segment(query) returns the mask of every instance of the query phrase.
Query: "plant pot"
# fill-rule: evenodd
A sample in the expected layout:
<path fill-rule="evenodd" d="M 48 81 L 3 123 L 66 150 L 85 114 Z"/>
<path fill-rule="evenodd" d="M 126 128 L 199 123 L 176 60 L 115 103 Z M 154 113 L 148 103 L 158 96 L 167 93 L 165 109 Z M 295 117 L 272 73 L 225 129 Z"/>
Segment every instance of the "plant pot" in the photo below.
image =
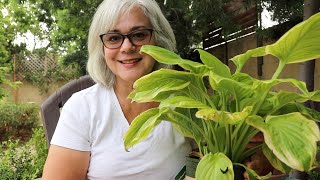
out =
<path fill-rule="evenodd" d="M 186 166 L 186 175 L 185 180 L 195 180 L 195 174 L 197 166 L 200 160 L 198 157 L 194 157 L 194 156 L 192 157 L 187 157 Z M 234 171 L 235 176 L 234 180 L 243 180 L 244 178 L 243 173 L 244 175 L 245 170 L 244 168 L 237 166 L 235 166 Z M 288 175 L 286 174 L 276 174 L 278 175 L 273 175 L 268 179 L 271 180 L 284 180 L 284 179 L 288 180 Z"/>
<path fill-rule="evenodd" d="M 194 178 L 195 176 L 196 169 L 198 164 L 200 160 L 199 158 L 193 157 L 187 157 L 186 166 L 186 177 L 190 178 Z"/>

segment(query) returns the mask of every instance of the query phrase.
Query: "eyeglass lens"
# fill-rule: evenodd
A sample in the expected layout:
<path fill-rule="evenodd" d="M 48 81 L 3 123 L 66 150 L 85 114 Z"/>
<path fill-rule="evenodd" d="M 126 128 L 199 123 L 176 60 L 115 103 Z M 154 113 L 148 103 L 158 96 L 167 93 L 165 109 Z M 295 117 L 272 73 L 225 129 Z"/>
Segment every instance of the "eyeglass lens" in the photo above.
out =
<path fill-rule="evenodd" d="M 142 29 L 140 30 L 133 31 L 127 34 L 123 34 L 115 32 L 111 32 L 104 34 L 100 36 L 103 43 L 107 48 L 118 48 L 122 45 L 125 38 L 126 37 L 128 37 L 129 40 L 133 45 L 138 46 L 144 45 L 149 43 L 151 39 L 153 29 Z"/>

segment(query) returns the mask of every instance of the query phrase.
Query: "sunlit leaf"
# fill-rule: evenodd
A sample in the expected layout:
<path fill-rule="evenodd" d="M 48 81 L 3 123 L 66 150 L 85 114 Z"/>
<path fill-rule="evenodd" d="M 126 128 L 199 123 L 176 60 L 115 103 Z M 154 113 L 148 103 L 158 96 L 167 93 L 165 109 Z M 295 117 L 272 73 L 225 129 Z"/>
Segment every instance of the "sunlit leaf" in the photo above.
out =
<path fill-rule="evenodd" d="M 196 113 L 196 117 L 205 119 L 206 120 L 212 120 L 216 122 L 228 124 L 236 124 L 240 122 L 246 118 L 250 113 L 252 109 L 252 107 L 248 106 L 243 111 L 239 112 L 234 112 L 234 113 L 223 111 L 219 111 L 215 109 L 211 108 L 205 108 L 200 110 Z"/>
<path fill-rule="evenodd" d="M 141 47 L 140 52 L 146 53 L 147 54 L 151 56 L 156 60 L 159 62 L 166 64 L 173 65 L 178 65 L 185 69 L 198 74 L 202 75 L 209 71 L 210 69 L 209 67 L 204 65 L 200 63 L 189 60 L 183 59 L 178 55 L 173 52 L 161 47 L 150 45 L 145 45 Z"/>
<path fill-rule="evenodd" d="M 138 116 L 135 119 L 131 124 L 129 129 L 126 133 L 124 137 L 124 141 L 125 149 L 127 150 L 131 147 L 145 139 L 149 134 L 153 128 L 157 126 L 161 121 L 159 119 L 161 115 L 158 108 L 152 108 L 142 113 Z"/>
<path fill-rule="evenodd" d="M 248 50 L 246 53 L 238 55 L 232 58 L 231 59 L 237 67 L 236 72 L 237 73 L 239 73 L 248 60 L 253 57 L 257 57 L 266 55 L 265 48 L 266 48 L 264 45 L 263 47 L 259 47 L 254 49 Z"/>
<path fill-rule="evenodd" d="M 248 85 L 234 80 L 229 78 L 225 78 L 213 73 L 214 72 L 210 72 L 209 77 L 210 78 L 209 81 L 212 86 L 213 89 L 218 91 L 222 90 L 230 92 L 234 97 L 235 99 L 240 100 L 246 97 L 250 97 L 253 92 L 251 88 L 253 88 L 252 87 Z"/>
<path fill-rule="evenodd" d="M 165 69 L 160 69 L 141 78 L 136 81 L 133 86 L 134 90 L 129 94 L 129 98 L 133 99 L 134 101 L 141 102 L 156 101 L 160 101 L 169 97 L 171 92 L 183 89 L 187 87 L 191 82 L 196 81 L 197 77 L 192 74 L 185 72 L 177 72 L 173 70 Z"/>
<path fill-rule="evenodd" d="M 196 170 L 196 179 L 203 180 L 210 180 L 214 179 L 219 180 L 232 180 L 234 179 L 234 175 L 233 166 L 231 161 L 227 156 L 222 153 L 214 153 L 216 154 L 209 153 L 202 158 L 199 163 Z"/>
<path fill-rule="evenodd" d="M 271 149 L 275 156 L 281 160 L 284 163 L 290 167 L 302 171 L 308 171 L 312 168 L 317 150 L 316 146 L 316 142 L 320 140 L 320 134 L 318 126 L 314 121 L 308 119 L 304 116 L 297 112 L 288 114 L 276 116 L 268 116 L 264 122 L 262 118 L 257 116 L 249 116 L 247 119 L 247 123 L 255 127 L 263 132 L 266 145 Z"/>
<path fill-rule="evenodd" d="M 209 108 L 209 106 L 201 102 L 185 96 L 174 96 L 174 97 L 166 99 L 161 102 L 160 107 L 175 107 L 192 108 Z"/>
<path fill-rule="evenodd" d="M 164 120 L 169 121 L 175 124 L 185 133 L 190 137 L 197 139 L 202 139 L 203 135 L 202 129 L 194 122 L 192 120 L 185 116 L 168 108 L 163 108 L 159 110 L 158 108 L 154 108 L 146 111 L 142 113 L 133 120 L 129 128 L 124 137 L 124 143 L 126 150 L 140 142 L 146 138 L 147 138 L 152 129 L 156 127 L 160 122 Z"/>
<path fill-rule="evenodd" d="M 219 75 L 220 76 L 228 78 L 232 78 L 231 77 L 230 69 L 218 59 L 216 57 L 209 53 L 200 49 L 197 49 L 200 55 L 200 57 L 203 63 L 209 67 L 213 68 L 214 73 Z"/>
<path fill-rule="evenodd" d="M 296 63 L 305 61 L 315 59 L 320 57 L 320 35 L 319 37 L 320 31 L 320 13 L 317 13 L 309 18 L 308 20 L 300 23 L 293 28 L 292 28 L 287 32 L 275 43 L 266 47 L 267 54 L 271 54 L 279 58 L 281 62 L 285 64 Z"/>

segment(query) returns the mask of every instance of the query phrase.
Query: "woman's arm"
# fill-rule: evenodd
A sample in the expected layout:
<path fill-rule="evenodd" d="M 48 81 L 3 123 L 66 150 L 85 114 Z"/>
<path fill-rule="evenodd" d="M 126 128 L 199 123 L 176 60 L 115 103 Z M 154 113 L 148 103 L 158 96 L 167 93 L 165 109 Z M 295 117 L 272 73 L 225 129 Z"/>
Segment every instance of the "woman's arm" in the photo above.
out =
<path fill-rule="evenodd" d="M 90 156 L 90 152 L 86 151 L 79 151 L 66 148 L 54 145 L 51 145 L 49 151 L 47 159 L 45 164 L 44 167 L 42 180 L 49 180 L 53 179 L 66 180 L 79 180 L 86 179 L 86 176 L 89 164 Z"/>

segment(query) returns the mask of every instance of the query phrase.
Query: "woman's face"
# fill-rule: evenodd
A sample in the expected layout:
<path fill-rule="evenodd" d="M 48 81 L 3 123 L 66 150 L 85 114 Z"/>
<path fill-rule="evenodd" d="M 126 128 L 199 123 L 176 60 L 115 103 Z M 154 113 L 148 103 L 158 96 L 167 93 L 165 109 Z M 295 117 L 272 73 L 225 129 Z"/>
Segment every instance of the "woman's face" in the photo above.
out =
<path fill-rule="evenodd" d="M 131 43 L 127 36 L 120 47 L 116 49 L 111 49 L 104 47 L 104 54 L 106 62 L 108 66 L 115 75 L 115 83 L 119 83 L 123 82 L 128 83 L 132 83 L 141 77 L 151 72 L 155 64 L 155 60 L 151 56 L 144 54 L 139 53 L 141 46 L 136 46 Z M 141 29 L 153 29 L 149 20 L 140 9 L 135 7 L 129 12 L 119 17 L 115 24 L 114 28 L 109 32 L 115 32 L 123 34 L 127 34 L 133 31 Z M 150 42 L 147 44 L 155 45 L 154 34 L 153 32 Z"/>

